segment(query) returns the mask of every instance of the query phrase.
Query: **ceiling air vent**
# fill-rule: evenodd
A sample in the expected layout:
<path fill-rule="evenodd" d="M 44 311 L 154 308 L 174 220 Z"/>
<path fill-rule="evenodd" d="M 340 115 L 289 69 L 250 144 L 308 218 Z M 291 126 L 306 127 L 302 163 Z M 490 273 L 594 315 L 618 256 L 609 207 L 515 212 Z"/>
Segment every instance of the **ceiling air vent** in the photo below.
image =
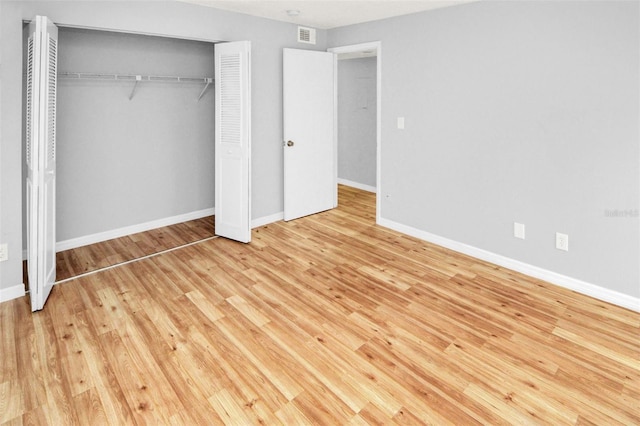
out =
<path fill-rule="evenodd" d="M 311 28 L 303 27 L 298 26 L 298 42 L 312 44 L 316 44 L 316 30 Z"/>

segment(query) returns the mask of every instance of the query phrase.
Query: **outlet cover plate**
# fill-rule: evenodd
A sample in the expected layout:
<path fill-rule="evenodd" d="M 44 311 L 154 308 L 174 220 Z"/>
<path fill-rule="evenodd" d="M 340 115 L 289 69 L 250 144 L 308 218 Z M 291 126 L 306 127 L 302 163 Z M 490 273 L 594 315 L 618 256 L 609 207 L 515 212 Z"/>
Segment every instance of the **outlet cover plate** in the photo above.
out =
<path fill-rule="evenodd" d="M 9 260 L 8 259 L 8 245 L 6 244 L 0 244 L 0 262 Z"/>
<path fill-rule="evenodd" d="M 514 237 L 517 238 L 521 239 L 525 239 L 525 225 L 520 223 L 514 222 Z"/>
<path fill-rule="evenodd" d="M 568 235 L 566 234 L 556 232 L 556 248 L 560 250 L 567 251 L 568 251 L 569 247 L 568 239 Z"/>

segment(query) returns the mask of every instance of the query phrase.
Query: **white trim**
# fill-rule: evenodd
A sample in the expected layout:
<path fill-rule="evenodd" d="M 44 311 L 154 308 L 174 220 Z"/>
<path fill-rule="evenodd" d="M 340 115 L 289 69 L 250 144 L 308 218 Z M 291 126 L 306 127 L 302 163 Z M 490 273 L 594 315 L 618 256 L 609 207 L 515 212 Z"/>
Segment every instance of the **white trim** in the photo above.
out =
<path fill-rule="evenodd" d="M 158 228 L 210 216 L 215 215 L 215 208 L 210 208 L 174 216 L 139 224 L 116 229 L 62 241 L 56 242 L 56 251 L 58 252 L 88 245 L 105 241 L 112 239 L 147 231 Z"/>
<path fill-rule="evenodd" d="M 334 189 L 333 194 L 333 208 L 338 208 L 338 133 L 338 122 L 339 118 L 338 109 L 338 55 L 333 53 L 333 128 L 333 138 L 332 142 L 333 146 L 333 165 L 332 176 L 333 182 L 332 184 Z M 331 53 L 331 49 L 326 50 Z"/>
<path fill-rule="evenodd" d="M 382 49 L 381 42 L 376 42 L 377 50 L 377 74 L 376 91 L 377 101 L 376 136 L 376 194 L 379 194 L 376 198 L 376 223 L 379 223 L 382 218 L 382 204 L 381 200 L 382 190 L 382 123 Z"/>
<path fill-rule="evenodd" d="M 478 248 L 436 235 L 386 219 L 381 218 L 377 224 L 452 250 L 492 263 L 577 292 L 607 302 L 635 311 L 640 313 L 640 298 L 634 297 L 590 283 L 516 260 Z"/>
<path fill-rule="evenodd" d="M 69 24 L 54 22 L 55 25 L 59 28 L 65 28 L 86 30 L 95 31 L 103 31 L 135 35 L 142 35 L 146 36 L 170 38 L 180 40 L 195 41 L 215 44 L 216 43 L 226 42 L 226 40 L 204 38 L 193 36 L 188 36 L 183 34 L 179 35 L 173 33 L 159 32 L 157 33 L 153 32 L 132 30 L 127 28 L 105 27 L 101 26 L 97 27 L 73 24 Z M 27 23 L 31 21 L 23 19 L 23 23 Z"/>
<path fill-rule="evenodd" d="M 356 182 L 352 181 L 346 179 L 338 178 L 338 184 L 340 184 L 359 189 L 369 192 L 375 193 L 377 192 L 376 187 Z"/>
<path fill-rule="evenodd" d="M 252 220 L 251 227 L 252 225 L 252 229 L 255 228 L 270 224 L 276 222 L 284 220 L 284 212 L 280 212 L 267 216 L 263 216 L 263 217 Z"/>
<path fill-rule="evenodd" d="M 382 56 L 382 45 L 381 41 L 374 41 L 351 45 L 330 48 L 326 50 L 337 55 L 343 53 L 352 53 L 370 51 L 375 51 L 376 62 L 377 66 L 376 73 L 376 100 L 377 104 L 376 119 L 376 193 L 381 194 L 382 183 L 381 162 L 382 128 Z M 382 207 L 381 198 L 379 195 L 376 199 L 376 223 L 380 224 L 382 217 Z M 335 95 L 337 100 L 337 72 L 333 74 L 336 81 L 334 87 Z M 336 131 L 335 142 L 337 147 L 337 129 Z M 336 120 L 336 129 L 337 127 L 337 118 Z"/>
<path fill-rule="evenodd" d="M 328 48 L 327 51 L 337 54 L 348 53 L 354 53 L 368 51 L 377 51 L 376 54 L 378 54 L 381 43 L 380 41 L 375 41 L 371 42 L 366 42 L 358 44 Z M 370 56 L 376 56 L 371 54 Z"/>
<path fill-rule="evenodd" d="M 25 288 L 25 284 L 19 284 L 5 289 L 0 289 L 0 303 L 15 299 L 22 297 L 26 295 Z"/>

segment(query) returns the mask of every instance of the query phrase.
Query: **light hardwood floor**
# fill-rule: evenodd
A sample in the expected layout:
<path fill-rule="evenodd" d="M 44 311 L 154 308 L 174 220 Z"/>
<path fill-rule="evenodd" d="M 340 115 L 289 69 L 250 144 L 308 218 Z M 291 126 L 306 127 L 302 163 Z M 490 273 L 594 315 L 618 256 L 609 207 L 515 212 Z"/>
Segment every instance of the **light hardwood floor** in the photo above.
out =
<path fill-rule="evenodd" d="M 252 244 L 245 245 L 218 238 L 55 286 L 45 310 L 31 315 L 27 297 L 0 304 L 0 423 L 5 424 L 275 424 L 295 425 L 312 424 L 529 424 L 640 425 L 640 315 L 374 225 L 374 195 L 341 186 L 340 208 L 288 223 L 276 223 L 254 230 Z"/>
<path fill-rule="evenodd" d="M 214 237 L 214 216 L 202 218 L 113 239 L 98 243 L 58 252 L 56 256 L 56 280 L 60 281 L 124 263 L 140 258 L 206 239 Z M 23 282 L 28 286 L 27 264 L 23 263 Z"/>
<path fill-rule="evenodd" d="M 65 279 L 153 254 L 214 236 L 214 216 L 203 218 L 152 230 L 60 252 L 56 256 L 56 279 L 60 281 Z"/>

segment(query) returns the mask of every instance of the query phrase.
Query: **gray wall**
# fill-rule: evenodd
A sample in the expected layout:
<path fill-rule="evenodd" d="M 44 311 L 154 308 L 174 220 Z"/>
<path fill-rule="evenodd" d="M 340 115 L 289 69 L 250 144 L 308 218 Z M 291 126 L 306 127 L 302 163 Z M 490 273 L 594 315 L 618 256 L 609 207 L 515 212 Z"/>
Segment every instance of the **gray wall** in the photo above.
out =
<path fill-rule="evenodd" d="M 634 297 L 640 296 L 639 202 L 639 2 L 487 1 L 332 30 L 329 35 L 329 47 L 379 40 L 382 44 L 382 98 L 381 209 L 383 218 Z M 569 252 L 555 250 L 555 231 L 569 234 Z M 527 225 L 527 240 L 513 238 L 513 221 Z M 607 211 L 635 212 L 635 217 L 607 217 Z M 406 130 L 396 130 L 396 117 L 406 116 Z"/>
<path fill-rule="evenodd" d="M 74 1 L 42 2 L 3 1 L 0 25 L 0 54 L 2 61 L 0 80 L 2 95 L 0 106 L 0 241 L 9 245 L 9 261 L 0 263 L 0 290 L 11 288 L 22 284 L 22 189 L 22 100 L 22 21 L 31 19 L 38 14 L 47 16 L 59 25 L 105 29 L 135 33 L 158 34 L 173 37 L 211 41 L 251 40 L 252 44 L 252 204 L 252 218 L 260 218 L 281 212 L 283 203 L 282 148 L 282 47 L 326 49 L 326 31 L 318 31 L 316 47 L 296 43 L 297 26 L 178 2 L 152 1 L 121 2 L 103 1 L 80 2 Z"/>
<path fill-rule="evenodd" d="M 338 178 L 347 180 L 372 187 L 376 187 L 376 67 L 377 61 L 375 57 L 338 60 Z"/>
<path fill-rule="evenodd" d="M 204 85 L 195 83 L 182 84 L 142 82 L 137 87 L 133 99 L 129 100 L 134 83 L 59 79 L 57 119 L 57 240 L 61 241 L 214 207 L 214 97 L 212 88 L 198 103 L 197 98 Z M 59 71 L 198 77 L 214 77 L 213 44 L 201 42 L 119 33 L 61 28 L 59 34 Z"/>

